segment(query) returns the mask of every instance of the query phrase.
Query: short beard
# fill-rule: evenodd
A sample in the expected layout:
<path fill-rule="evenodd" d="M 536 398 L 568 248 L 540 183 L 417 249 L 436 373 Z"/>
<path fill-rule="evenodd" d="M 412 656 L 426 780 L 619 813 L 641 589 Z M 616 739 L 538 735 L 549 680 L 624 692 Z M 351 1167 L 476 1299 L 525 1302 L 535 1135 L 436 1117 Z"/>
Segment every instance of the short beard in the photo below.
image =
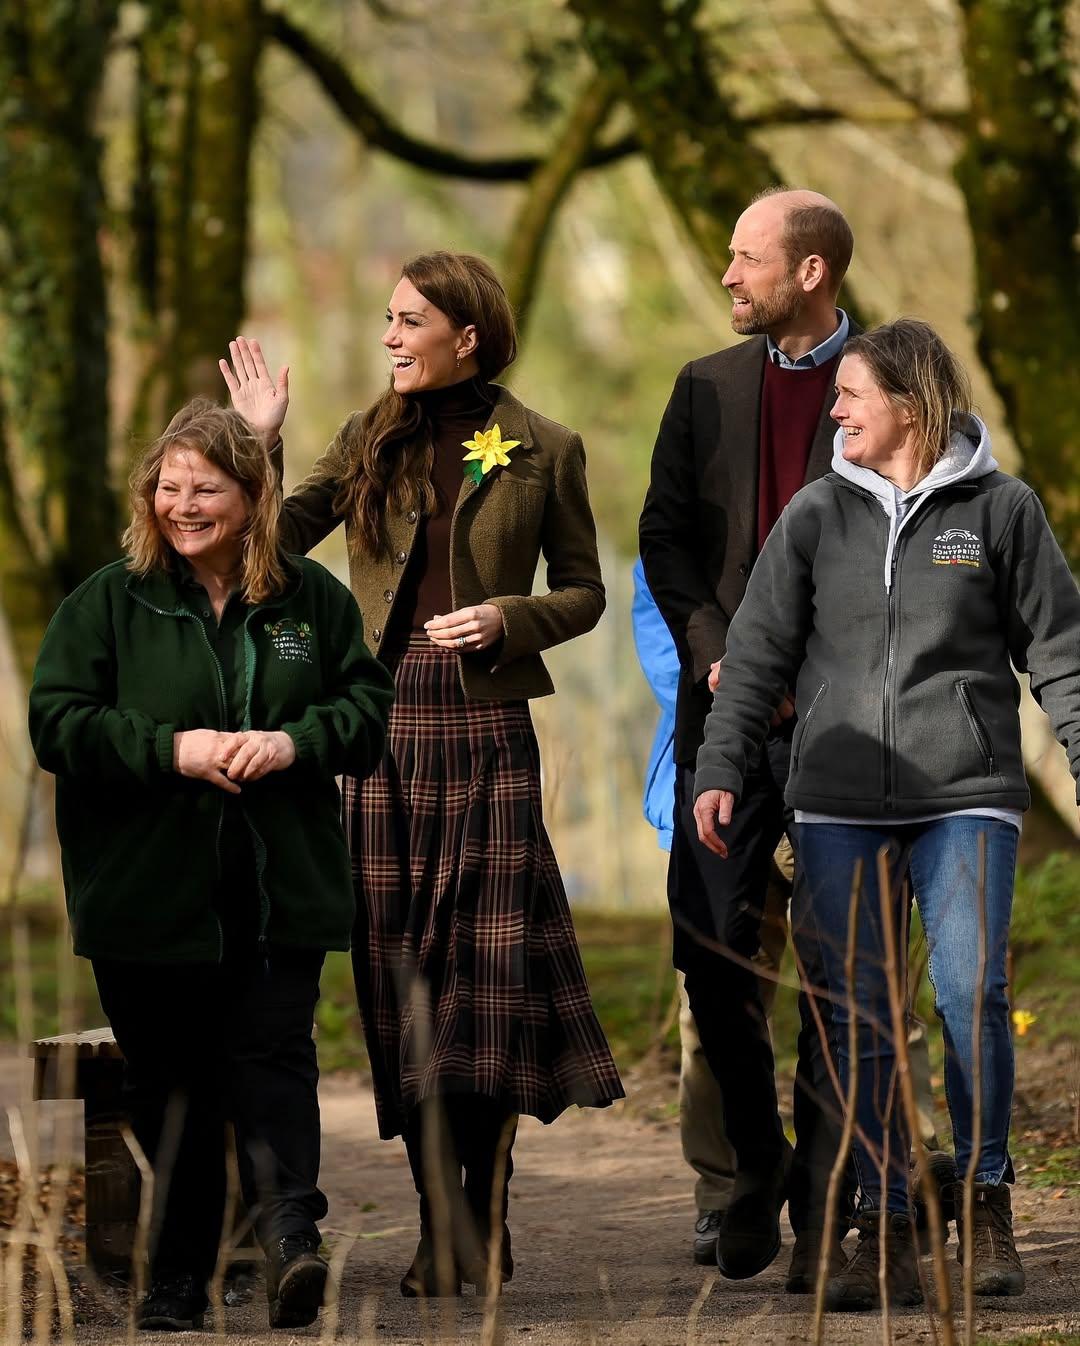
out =
<path fill-rule="evenodd" d="M 768 295 L 757 299 L 751 298 L 748 310 L 733 311 L 731 319 L 732 328 L 739 335 L 767 334 L 791 322 L 802 313 L 804 297 L 797 285 L 792 271 Z"/>

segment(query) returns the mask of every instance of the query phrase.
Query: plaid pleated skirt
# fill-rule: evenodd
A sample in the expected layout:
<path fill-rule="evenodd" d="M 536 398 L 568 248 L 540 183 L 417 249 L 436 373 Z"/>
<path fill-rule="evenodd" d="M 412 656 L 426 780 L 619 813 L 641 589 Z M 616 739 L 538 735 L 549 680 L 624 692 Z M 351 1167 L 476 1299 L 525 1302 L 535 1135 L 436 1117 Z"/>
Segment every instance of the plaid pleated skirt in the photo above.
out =
<path fill-rule="evenodd" d="M 526 702 L 467 701 L 459 682 L 458 657 L 413 635 L 397 666 L 386 754 L 376 773 L 364 781 L 345 780 L 345 808 L 358 910 L 352 960 L 383 1139 L 402 1133 L 408 1112 L 428 1096 L 478 1093 L 548 1123 L 570 1105 L 605 1106 L 624 1095 L 618 1074 L 593 1008 L 562 881 L 542 817 L 539 753 Z"/>

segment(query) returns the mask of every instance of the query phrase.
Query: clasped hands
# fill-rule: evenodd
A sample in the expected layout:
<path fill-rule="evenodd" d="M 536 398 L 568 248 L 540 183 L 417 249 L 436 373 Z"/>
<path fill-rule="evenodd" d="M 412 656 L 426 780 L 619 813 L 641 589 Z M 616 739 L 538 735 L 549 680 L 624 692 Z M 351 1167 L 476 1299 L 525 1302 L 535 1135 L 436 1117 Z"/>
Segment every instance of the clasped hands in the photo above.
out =
<path fill-rule="evenodd" d="M 474 652 L 490 648 L 503 636 L 505 627 L 501 610 L 495 604 L 486 603 L 461 609 L 445 615 L 436 614 L 424 624 L 424 630 L 430 641 L 437 646 L 462 652 Z"/>
<path fill-rule="evenodd" d="M 182 776 L 204 780 L 229 793 L 240 794 L 240 781 L 254 781 L 271 772 L 284 770 L 296 760 L 295 744 L 290 736 L 282 731 L 251 731 L 228 732 L 206 729 L 197 729 L 175 733 L 173 743 L 173 768 Z"/>

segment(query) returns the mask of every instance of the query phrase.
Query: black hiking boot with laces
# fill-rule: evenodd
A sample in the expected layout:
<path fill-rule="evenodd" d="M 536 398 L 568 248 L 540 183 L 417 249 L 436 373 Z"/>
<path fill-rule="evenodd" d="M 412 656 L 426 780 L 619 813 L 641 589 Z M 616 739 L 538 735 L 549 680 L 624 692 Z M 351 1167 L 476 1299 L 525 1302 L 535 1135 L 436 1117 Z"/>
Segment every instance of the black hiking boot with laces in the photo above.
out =
<path fill-rule="evenodd" d="M 269 1324 L 271 1328 L 292 1328 L 305 1326 L 314 1323 L 323 1304 L 329 1272 L 329 1265 L 319 1254 L 320 1240 L 318 1234 L 294 1233 L 281 1237 L 267 1250 L 266 1261 L 267 1293 L 269 1305 Z"/>
<path fill-rule="evenodd" d="M 208 1301 L 204 1283 L 194 1275 L 186 1272 L 166 1272 L 154 1274 L 148 1292 L 136 1310 L 136 1326 L 141 1330 L 188 1331 L 201 1328 Z"/>
<path fill-rule="evenodd" d="M 831 1311 L 869 1310 L 881 1306 L 879 1275 L 881 1252 L 881 1212 L 867 1209 L 854 1220 L 860 1240 L 846 1267 L 827 1282 L 824 1307 Z M 885 1255 L 887 1296 L 890 1307 L 914 1306 L 924 1302 L 919 1280 L 918 1254 L 914 1241 L 914 1228 L 911 1219 L 904 1214 L 893 1213 L 886 1216 Z"/>
<path fill-rule="evenodd" d="M 1025 1273 L 1015 1245 L 1012 1223 L 1011 1198 L 1008 1186 L 975 1183 L 973 1189 L 972 1224 L 972 1265 L 975 1295 L 1018 1295 L 1024 1292 L 1026 1284 Z M 962 1266 L 964 1261 L 964 1221 L 963 1182 L 958 1182 L 954 1189 L 954 1205 L 956 1210 L 959 1245 L 956 1257 Z"/>

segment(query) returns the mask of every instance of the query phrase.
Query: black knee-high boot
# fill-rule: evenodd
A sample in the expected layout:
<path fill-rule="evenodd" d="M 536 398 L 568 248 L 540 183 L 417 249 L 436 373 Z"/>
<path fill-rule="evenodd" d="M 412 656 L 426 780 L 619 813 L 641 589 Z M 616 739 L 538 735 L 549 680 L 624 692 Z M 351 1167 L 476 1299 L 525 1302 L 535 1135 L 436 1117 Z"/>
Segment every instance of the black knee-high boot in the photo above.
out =
<path fill-rule="evenodd" d="M 452 1134 L 440 1099 L 431 1099 L 411 1113 L 405 1129 L 406 1150 L 419 1200 L 420 1237 L 412 1264 L 400 1282 L 401 1294 L 406 1297 L 424 1297 L 461 1294 L 460 1258 L 458 1248 L 464 1209 L 460 1162 L 455 1154 Z"/>
<path fill-rule="evenodd" d="M 510 1180 L 514 1170 L 512 1150 L 516 1134 L 517 1116 L 495 1101 L 478 1095 L 453 1099 L 449 1112 L 456 1150 L 465 1169 L 464 1194 L 482 1250 L 481 1262 L 463 1265 L 463 1277 L 481 1289 L 488 1283 L 488 1262 L 493 1235 L 501 1241 L 500 1278 L 503 1283 L 511 1279 L 514 1267 L 507 1218 Z"/>

